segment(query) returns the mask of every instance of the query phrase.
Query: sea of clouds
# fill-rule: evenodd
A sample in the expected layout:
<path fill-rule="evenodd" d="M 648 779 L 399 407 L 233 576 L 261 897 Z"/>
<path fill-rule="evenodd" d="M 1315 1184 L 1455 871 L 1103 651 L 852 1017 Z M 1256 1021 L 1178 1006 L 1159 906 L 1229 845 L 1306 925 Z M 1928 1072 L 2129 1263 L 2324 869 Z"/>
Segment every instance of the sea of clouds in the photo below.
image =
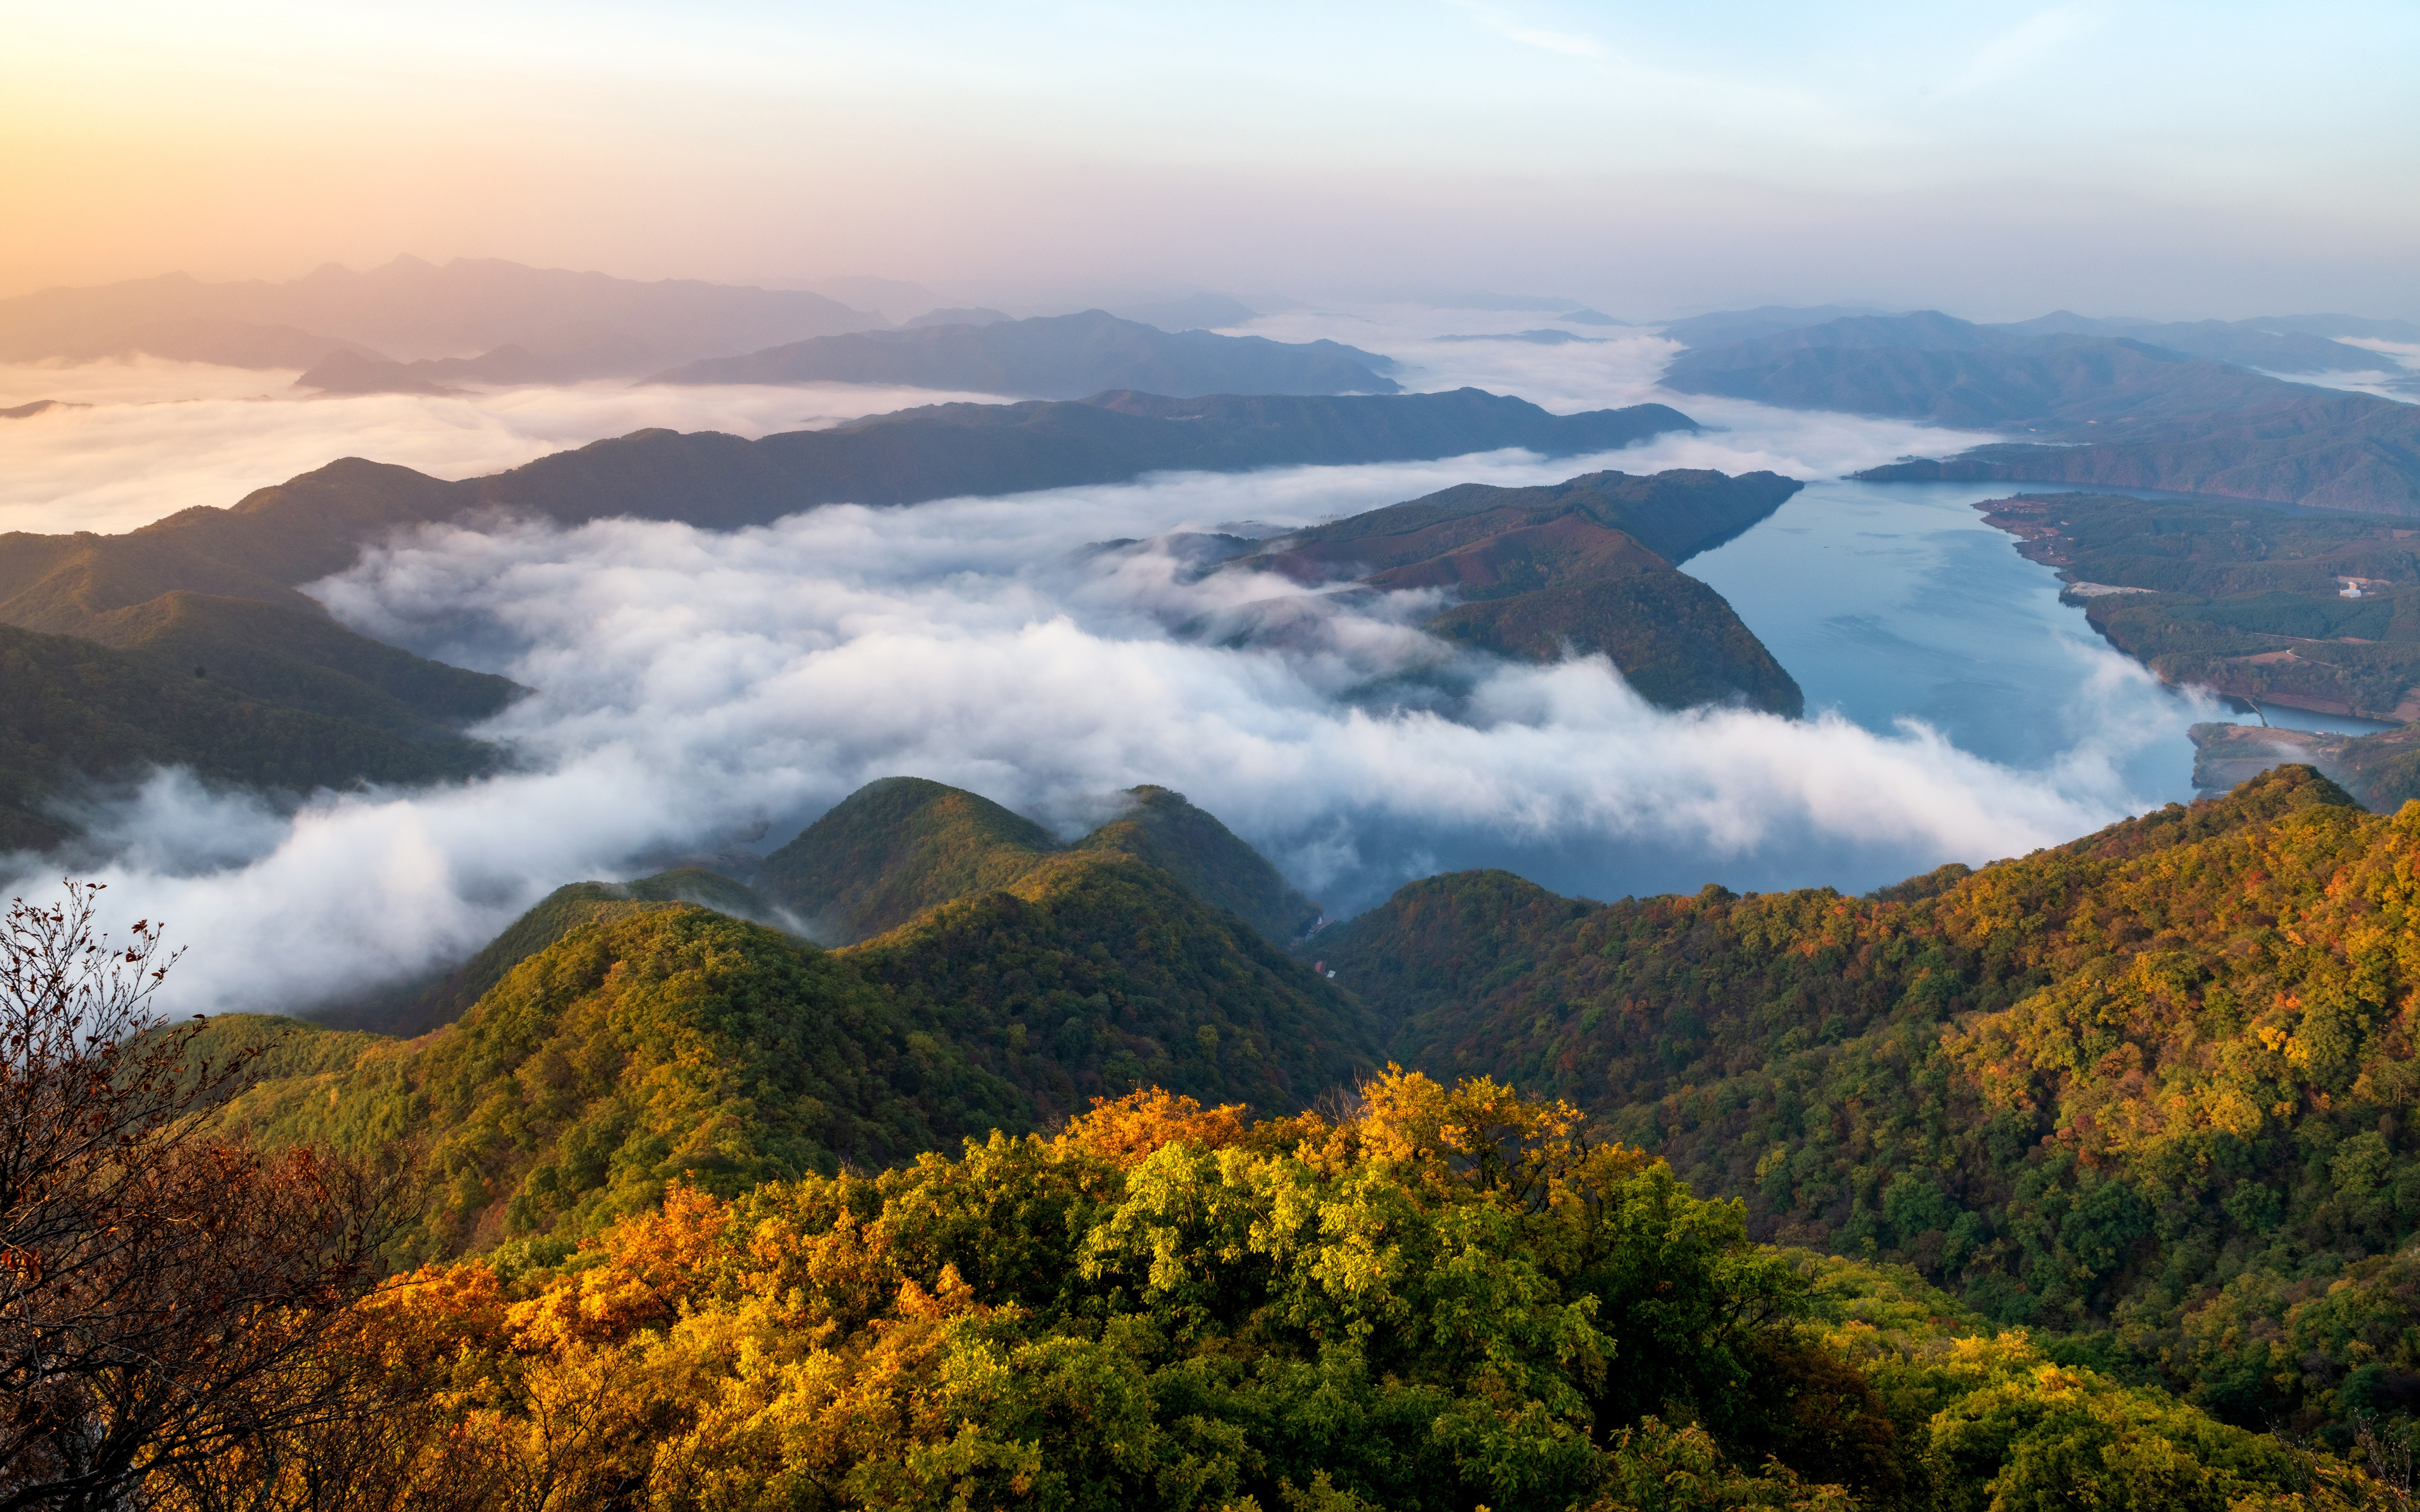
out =
<path fill-rule="evenodd" d="M 1153 477 L 1131 484 L 887 509 L 832 506 L 737 533 L 632 521 L 417 532 L 310 590 L 348 625 L 426 655 L 510 676 L 535 691 L 479 732 L 512 753 L 508 774 L 444 788 L 277 797 L 209 791 L 177 772 L 86 810 L 98 876 L 127 913 L 165 918 L 190 952 L 173 979 L 178 1011 L 303 1007 L 448 966 L 563 882 L 630 875 L 687 857 L 761 854 L 864 781 L 903 772 L 966 786 L 1078 834 L 1138 782 L 1174 786 L 1255 843 L 1337 916 L 1369 906 L 1404 881 L 1456 866 L 1506 865 L 1562 889 L 1602 896 L 1694 887 L 1871 886 L 1954 859 L 1978 862 L 2068 839 L 2144 804 L 2123 774 L 2128 743 L 2150 739 L 2145 675 L 2105 651 L 2079 678 L 2078 696 L 2108 702 L 2089 740 L 2022 768 L 1987 761 L 1920 724 L 1869 730 L 1828 713 L 1797 722 L 1736 709 L 1671 714 L 1640 702 L 1601 657 L 1540 668 L 1460 658 L 1413 627 L 1434 600 L 1313 594 L 1246 570 L 1202 573 L 1171 536 L 1238 525 L 1259 533 L 1360 511 L 1462 482 L 1547 483 L 1596 467 L 1772 469 L 1808 478 L 1974 440 L 1898 424 L 1691 399 L 1672 401 L 1715 428 L 1592 458 L 1544 460 L 1516 451 L 1434 463 Z M 182 504 L 252 465 L 302 469 L 349 451 L 459 473 L 652 423 L 763 432 L 816 414 L 931 401 L 932 393 L 631 390 L 585 385 L 449 400 L 306 401 L 202 397 L 223 424 L 191 423 L 192 474 L 177 474 L 178 421 L 123 416 L 140 485 L 85 457 L 68 505 L 105 516 L 142 488 Z M 1434 342 L 1435 334 L 1504 329 L 1500 317 L 1384 314 L 1315 330 L 1401 357 L 1411 387 L 1477 384 L 1566 409 L 1647 398 L 1670 345 L 1642 333 L 1579 347 Z M 1284 603 L 1285 634 L 1241 641 L 1221 632 Z M 130 399 L 74 414 L 180 409 L 133 382 Z M 441 464 L 455 422 L 471 435 Z"/>

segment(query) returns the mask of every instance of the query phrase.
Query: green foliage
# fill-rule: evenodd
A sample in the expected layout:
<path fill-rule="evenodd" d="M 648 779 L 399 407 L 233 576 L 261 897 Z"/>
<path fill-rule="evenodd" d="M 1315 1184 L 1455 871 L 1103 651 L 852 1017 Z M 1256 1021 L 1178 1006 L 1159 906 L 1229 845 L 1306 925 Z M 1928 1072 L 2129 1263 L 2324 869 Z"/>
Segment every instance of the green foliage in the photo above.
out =
<path fill-rule="evenodd" d="M 1202 901 L 1237 915 L 1270 942 L 1283 944 L 1300 937 L 1321 916 L 1321 908 L 1293 888 L 1268 861 L 1212 816 L 1170 789 L 1146 784 L 1127 791 L 1133 806 L 1078 842 L 1076 850 L 1120 853 L 1159 869 Z"/>
<path fill-rule="evenodd" d="M 453 1022 L 504 978 L 511 968 L 584 925 L 634 917 L 677 903 L 690 903 L 752 921 L 768 922 L 769 908 L 747 887 L 699 868 L 686 866 L 621 884 L 587 882 L 567 885 L 548 895 L 465 963 L 432 980 L 427 979 L 315 1010 L 312 1017 L 319 1023 L 404 1037 L 419 1035 Z"/>
<path fill-rule="evenodd" d="M 426 1040 L 363 1052 L 345 1069 L 262 1082 L 219 1113 L 221 1127 L 275 1144 L 313 1141 L 364 1153 L 404 1145 L 414 1149 L 418 1222 L 404 1242 L 408 1253 L 436 1254 L 521 1233 L 584 1232 L 613 1216 L 653 1205 L 675 1178 L 734 1193 L 764 1180 L 834 1167 L 841 1157 L 887 1162 L 1018 1112 L 1015 1093 L 923 1036 L 840 961 L 766 929 L 684 905 L 660 905 L 583 925 L 517 965 L 458 1023 Z M 908 1072 L 939 1094 L 920 1101 L 893 1085 Z"/>
<path fill-rule="evenodd" d="M 366 1338 L 388 1358 L 447 1361 L 422 1462 L 432 1480 L 458 1457 L 530 1467 L 570 1498 L 674 1508 L 1037 1506 L 1119 1509 L 1637 1509 L 1983 1505 L 2153 1505 L 2156 1493 L 2257 1506 L 2323 1485 L 2364 1489 L 2342 1466 L 2289 1452 L 2150 1391 L 2052 1365 L 2017 1335 L 1988 1338 L 1932 1312 L 1937 1297 L 1900 1275 L 1749 1245 L 1737 1206 L 1693 1198 L 1659 1162 L 1584 1137 L 1575 1110 L 1481 1081 L 1448 1089 L 1417 1073 L 1388 1072 L 1347 1117 L 1251 1121 L 1155 1091 L 1095 1109 L 1056 1138 L 992 1136 L 872 1176 L 805 1177 L 723 1201 L 675 1187 L 660 1212 L 623 1218 L 575 1253 L 525 1251 L 407 1275 L 366 1309 Z"/>
<path fill-rule="evenodd" d="M 1376 1034 L 1361 1008 L 1239 920 L 1195 899 L 1167 872 L 1118 853 L 1086 850 L 1051 858 L 1007 889 L 950 903 L 847 952 L 858 970 L 973 1060 L 1029 1091 L 1043 1117 L 1074 1113 L 1093 1096 L 1121 1094 L 1145 1083 L 1271 1109 L 1297 1107 L 1357 1078 Z"/>
<path fill-rule="evenodd" d="M 823 937 L 851 944 L 893 929 L 942 904 L 1006 889 L 1062 852 L 1058 841 L 1044 827 L 972 793 L 919 779 L 891 778 L 867 784 L 760 863 L 753 883 L 762 895 Z M 1164 871 L 1202 901 L 1234 913 L 1272 942 L 1293 940 L 1319 917 L 1319 907 L 1294 890 L 1265 859 L 1214 818 L 1169 789 L 1142 785 L 1125 794 L 1122 812 L 1072 847 L 1075 852 L 1126 856 Z"/>
<path fill-rule="evenodd" d="M 919 778 L 882 779 L 857 791 L 759 864 L 752 882 L 764 897 L 799 918 L 816 935 L 843 945 L 869 938 L 951 900 L 1004 887 L 1027 872 L 1058 844 L 1046 829 L 979 795 Z"/>
<path fill-rule="evenodd" d="M 328 1142 L 362 1153 L 408 1145 L 414 1165 L 416 1224 L 405 1251 L 435 1256 L 520 1235 L 578 1234 L 654 1202 L 675 1178 L 725 1192 L 850 1161 L 882 1165 L 994 1127 L 1020 1132 L 1148 1080 L 1287 1109 L 1356 1077 L 1373 1033 L 1355 1004 L 1226 913 L 1196 901 L 1165 873 L 1114 851 L 1059 855 L 1007 891 L 952 904 L 861 947 L 828 953 L 772 930 L 689 905 L 628 895 L 705 890 L 700 878 L 673 872 L 628 886 L 584 884 L 557 890 L 452 979 L 455 991 L 489 983 L 457 1022 L 411 1043 L 349 1034 L 318 1062 L 264 1067 L 274 1074 L 220 1112 L 222 1124 L 272 1143 Z"/>
<path fill-rule="evenodd" d="M 2288 1365 L 2267 1350 L 2288 1307 L 2420 1235 L 2420 1179 L 2405 1126 L 2420 1084 L 2412 1072 L 2420 808 L 2391 819 L 2365 814 L 2308 768 L 2288 766 L 2214 802 L 2163 810 L 2060 848 L 1867 901 L 1821 890 L 1572 904 L 1484 872 L 1419 884 L 1322 941 L 1340 980 L 1399 1025 L 1396 1054 L 1451 1072 L 1512 1075 L 1591 1103 L 1702 1190 L 1743 1197 L 1758 1236 L 1915 1265 L 1992 1318 L 2102 1338 L 2089 1356 L 2122 1375 L 2164 1380 L 2243 1423 L 2348 1424 L 2340 1381 L 2373 1360 L 2400 1371 L 2389 1336 L 2420 1323 L 2390 1284 L 2374 1290 L 2384 1320 L 2316 1341 Z M 2213 1295 L 2239 1296 L 2266 1324 L 2198 1322 Z M 2403 1378 L 2374 1374 L 2360 1390 L 2399 1403 Z"/>

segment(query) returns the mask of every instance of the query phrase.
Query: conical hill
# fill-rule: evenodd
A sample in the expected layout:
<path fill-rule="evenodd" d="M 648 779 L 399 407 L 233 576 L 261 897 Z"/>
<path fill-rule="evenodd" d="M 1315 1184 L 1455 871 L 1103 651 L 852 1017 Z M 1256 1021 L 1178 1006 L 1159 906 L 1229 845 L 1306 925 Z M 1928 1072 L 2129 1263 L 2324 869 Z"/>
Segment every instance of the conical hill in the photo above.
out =
<path fill-rule="evenodd" d="M 760 864 L 752 880 L 761 896 L 795 916 L 812 933 L 836 944 L 853 943 L 894 927 L 942 902 L 1007 886 L 1059 846 L 1045 828 L 977 795 L 915 777 L 897 777 L 877 780 L 851 795 Z"/>

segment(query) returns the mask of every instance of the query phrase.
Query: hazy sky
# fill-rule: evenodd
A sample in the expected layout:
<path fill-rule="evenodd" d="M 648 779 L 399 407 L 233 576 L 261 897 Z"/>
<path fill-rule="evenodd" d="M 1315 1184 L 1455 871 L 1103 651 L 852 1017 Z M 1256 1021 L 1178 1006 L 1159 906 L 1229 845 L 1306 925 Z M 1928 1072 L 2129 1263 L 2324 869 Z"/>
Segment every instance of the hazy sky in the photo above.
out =
<path fill-rule="evenodd" d="M 1264 301 L 1480 287 L 1571 295 L 1634 316 L 1769 300 L 1859 299 L 2020 316 L 2062 304 L 2096 313 L 2238 316 L 2292 308 L 2420 315 L 2420 134 L 2410 124 L 2420 6 L 2380 4 L 1470 4 L 1426 0 L 1314 5 L 623 3 L 0 3 L 0 293 L 162 272 L 286 278 L 322 262 L 488 255 L 625 273 L 786 283 L 874 272 L 993 299 L 1215 287 Z"/>

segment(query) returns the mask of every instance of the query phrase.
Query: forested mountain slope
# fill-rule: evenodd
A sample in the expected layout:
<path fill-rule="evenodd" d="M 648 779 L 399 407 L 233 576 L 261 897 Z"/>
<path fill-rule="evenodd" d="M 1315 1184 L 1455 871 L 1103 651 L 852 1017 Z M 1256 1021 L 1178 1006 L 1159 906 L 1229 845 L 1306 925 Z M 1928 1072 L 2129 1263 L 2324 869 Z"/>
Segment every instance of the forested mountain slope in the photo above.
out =
<path fill-rule="evenodd" d="M 1039 864 L 1059 843 L 1043 826 L 975 794 L 922 779 L 902 777 L 878 779 L 851 795 L 759 863 L 752 880 L 763 895 L 793 915 L 812 934 L 841 944 L 856 943 L 959 897 L 1003 887 Z"/>
<path fill-rule="evenodd" d="M 177 594 L 147 606 L 158 618 L 121 649 L 70 636 L 40 634 L 0 624 L 0 850 L 50 847 L 75 831 L 74 803 L 88 783 L 137 779 L 155 766 L 185 766 L 206 781 L 300 792 L 363 782 L 422 782 L 482 774 L 496 765 L 496 750 L 457 733 L 451 723 L 499 708 L 518 689 L 506 680 L 443 667 L 350 635 L 329 621 L 281 643 L 245 637 L 254 611 L 287 615 L 268 606 Z"/>
<path fill-rule="evenodd" d="M 1415 1073 L 1390 1073 L 1338 1116 L 1269 1119 L 1148 1092 L 1092 1110 L 1052 1139 L 995 1137 L 892 1169 L 767 1185 L 728 1201 L 683 1188 L 581 1249 L 539 1240 L 405 1276 L 362 1309 L 365 1349 L 412 1390 L 380 1420 L 227 1469 L 234 1486 L 341 1463 L 386 1504 L 469 1510 L 535 1480 L 574 1504 L 775 1509 L 843 1505 L 1433 1512 L 1768 1508 L 1924 1512 L 2078 1505 L 2244 1512 L 2393 1507 L 2392 1492 L 2335 1458 L 2224 1425 L 2155 1391 L 2055 1363 L 2019 1333 L 1996 1335 L 1911 1274 L 1749 1244 L 1734 1207 L 1692 1197 L 1661 1164 L 1576 1134 L 1571 1109 L 1484 1083 L 1448 1088 Z"/>
<path fill-rule="evenodd" d="M 457 995 L 489 982 L 456 1022 L 416 1040 L 344 1034 L 342 1055 L 302 1058 L 303 1072 L 271 1076 L 218 1111 L 219 1127 L 271 1142 L 328 1141 L 352 1151 L 410 1150 L 413 1252 L 439 1254 L 519 1235 L 582 1232 L 655 1202 L 675 1178 L 735 1194 L 762 1180 L 897 1161 L 999 1128 L 1023 1132 L 1144 1082 L 1278 1110 L 1295 1108 L 1366 1073 L 1377 1030 L 1359 1006 L 1227 912 L 1197 899 L 1167 872 L 1111 845 L 1049 854 L 1020 876 L 926 909 L 892 932 L 836 952 L 688 902 L 658 901 L 704 889 L 676 872 L 621 888 L 590 884 L 560 890 L 437 990 Z M 339 1031 L 298 1025 L 303 1040 Z"/>
<path fill-rule="evenodd" d="M 1979 503 L 1989 522 L 2020 537 L 2018 550 L 2076 582 L 2089 622 L 2119 648 L 2142 660 L 2164 679 L 2275 704 L 2402 722 L 2420 717 L 2420 530 L 2394 517 L 2291 515 L 2249 504 L 2070 493 L 2021 495 Z"/>
<path fill-rule="evenodd" d="M 1993 1317 L 2064 1330 L 2111 1330 L 2101 1347 L 2248 1424 L 2281 1415 L 2319 1423 L 2420 1390 L 2420 1323 L 2396 1255 L 2420 1231 L 2420 1172 L 2407 1124 L 2420 1084 L 2409 1021 L 2420 984 L 2420 809 L 2371 816 L 2307 767 L 2286 767 L 2192 809 L 2172 806 L 2055 849 L 1971 872 L 1955 867 L 1863 900 L 1823 889 L 1740 898 L 1724 891 L 1598 904 L 1559 899 L 1497 872 L 1432 878 L 1321 940 L 1339 980 L 1388 1019 L 1396 1057 L 1444 1074 L 1485 1072 L 1585 1101 L 1707 1194 L 1742 1197 L 1758 1236 L 1914 1264 Z"/>
<path fill-rule="evenodd" d="M 1733 477 L 1704 470 L 1673 470 L 1648 476 L 1599 471 L 1544 486 L 1512 488 L 1468 484 L 1285 536 L 1227 563 L 1228 570 L 1270 572 L 1309 587 L 1348 579 L 1374 591 L 1441 590 L 1450 600 L 1425 626 L 1443 639 L 1509 657 L 1551 663 L 1570 655 L 1606 655 L 1642 698 L 1669 708 L 1733 702 L 1795 717 L 1804 709 L 1803 691 L 1719 594 L 1673 565 L 1766 517 L 1803 485 L 1767 471 Z M 1202 629 L 1233 642 L 1290 631 L 1296 604 L 1281 599 L 1247 605 L 1208 618 Z"/>
<path fill-rule="evenodd" d="M 969 879 L 965 893 L 858 945 L 828 951 L 695 904 L 647 897 L 712 884 L 566 889 L 499 943 L 494 983 L 456 1025 L 411 1041 L 296 1026 L 262 1082 L 214 1110 L 211 1127 L 271 1142 L 321 1141 L 403 1160 L 414 1257 L 493 1252 L 426 1292 L 436 1330 L 491 1329 L 501 1298 L 456 1316 L 457 1285 L 519 1288 L 514 1317 L 565 1308 L 637 1348 L 625 1305 L 723 1307 L 683 1289 L 712 1270 L 707 1254 L 753 1256 L 800 1299 L 889 1255 L 900 1277 L 852 1294 L 1048 1319 L 1140 1353 L 1095 1362 L 1130 1379 L 1134 1433 L 1168 1433 L 1185 1411 L 1240 1413 L 1242 1485 L 1285 1438 L 1155 1340 L 1219 1338 L 1221 1350 L 1272 1348 L 1286 1234 L 1317 1231 L 1323 1267 L 1352 1250 L 1397 1310 L 1463 1309 L 1439 1339 L 1473 1329 L 1557 1357 L 1606 1328 L 1619 1370 L 1590 1368 L 1548 1400 L 1518 1462 L 1564 1465 L 1575 1485 L 1630 1472 L 1579 1453 L 1649 1453 L 1641 1486 L 1685 1462 L 1739 1504 L 1784 1489 L 1735 1469 L 1767 1456 L 1869 1506 L 1980 1506 L 2074 1445 L 2132 1445 L 2162 1465 L 2146 1505 L 2327 1505 L 2242 1498 L 2352 1483 L 2309 1455 L 2224 1426 L 2320 1429 L 2336 1444 L 2420 1395 L 2420 1228 L 2407 1109 L 2420 1093 L 2407 1021 L 2420 987 L 2420 810 L 2369 815 L 2307 768 L 2268 774 L 2223 800 L 2175 806 L 1980 872 L 1949 867 L 1861 900 L 1829 891 L 1565 901 L 1498 872 L 1438 877 L 1324 933 L 1333 984 L 1140 858 L 1132 829 L 1173 799 L 1150 790 L 1096 843 L 1038 851 L 1015 817 L 934 785 L 879 784 L 834 833 L 853 834 L 867 876 Z M 1368 1385 L 1351 1387 L 1376 1460 L 1325 1440 L 1313 1458 L 1404 1504 L 1450 1376 L 1381 1411 L 1420 1371 L 1446 1367 L 1371 1339 Z M 1256 1124 L 1140 1092 L 1083 1119 L 1055 1142 L 1012 1136 L 1152 1086 L 1288 1114 L 1357 1083 L 1362 1097 Z M 1582 1138 L 1577 1111 L 1524 1101 L 1484 1080 L 1448 1092 L 1422 1074 L 1372 1076 L 1373 1049 L 1447 1077 L 1512 1078 L 1594 1105 Z M 640 1258 L 677 1231 L 746 1234 L 674 1264 Z M 939 840 L 1039 857 L 1005 885 Z M 524 1331 L 515 1368 L 551 1369 L 566 1335 Z M 2055 1486 L 2142 1469 L 2095 1448 Z M 1365 1294 L 1332 1269 L 1286 1306 Z M 705 1417 L 683 1443 L 756 1463 Z M 1016 1392 L 1054 1377 L 1040 1355 L 1001 1365 Z M 1155 1217 L 1077 1214 L 1083 1202 L 1141 1199 Z M 1288 1344 L 1254 1401 L 1310 1366 Z M 1120 1243 L 1155 1257 L 1151 1276 L 1115 1280 Z M 222 1021 L 205 1048 L 258 1038 L 259 1021 Z M 797 1342 L 771 1313 L 754 1346 L 775 1353 Z M 807 1273 L 768 1257 L 830 1243 Z"/>
<path fill-rule="evenodd" d="M 847 945 L 879 934 L 943 903 L 1005 888 L 1061 852 L 1060 841 L 1041 825 L 974 794 L 920 778 L 882 779 L 854 793 L 759 864 L 752 879 L 756 890 L 818 937 Z M 1145 785 L 1120 795 L 1122 811 L 1071 847 L 1092 855 L 1125 855 L 1167 872 L 1199 900 L 1234 913 L 1269 940 L 1281 944 L 1295 937 L 1320 917 L 1319 906 L 1297 894 L 1267 861 L 1214 818 L 1169 789 Z"/>

